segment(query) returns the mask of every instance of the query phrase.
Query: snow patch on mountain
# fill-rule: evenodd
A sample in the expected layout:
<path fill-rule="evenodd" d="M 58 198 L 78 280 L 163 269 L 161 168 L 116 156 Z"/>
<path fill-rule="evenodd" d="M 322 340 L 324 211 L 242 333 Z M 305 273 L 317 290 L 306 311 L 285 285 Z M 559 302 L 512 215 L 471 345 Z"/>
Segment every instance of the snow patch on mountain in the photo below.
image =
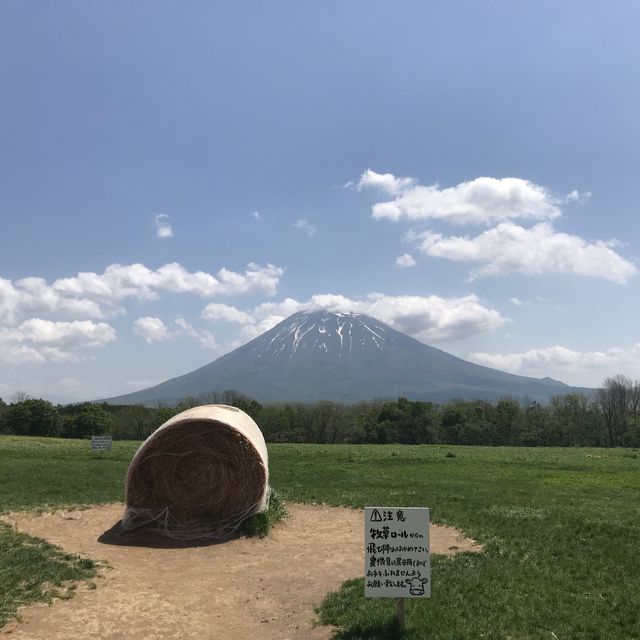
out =
<path fill-rule="evenodd" d="M 289 359 L 296 357 L 306 357 L 314 353 L 330 354 L 336 358 L 341 358 L 343 354 L 351 352 L 356 344 L 361 351 L 373 348 L 384 351 L 387 339 L 384 326 L 368 316 L 352 313 L 336 313 L 303 311 L 291 316 L 275 335 L 266 340 L 254 339 L 252 351 L 256 357 L 277 356 Z"/>

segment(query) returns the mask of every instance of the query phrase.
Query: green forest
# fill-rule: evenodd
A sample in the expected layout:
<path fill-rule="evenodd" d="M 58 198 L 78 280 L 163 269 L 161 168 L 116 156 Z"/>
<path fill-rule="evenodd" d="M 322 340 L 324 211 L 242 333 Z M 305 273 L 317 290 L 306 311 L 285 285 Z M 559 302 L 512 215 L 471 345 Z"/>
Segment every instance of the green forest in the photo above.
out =
<path fill-rule="evenodd" d="M 442 404 L 414 401 L 404 398 L 376 400 L 347 405 L 326 401 L 310 404 L 285 403 L 265 405 L 234 391 L 215 392 L 195 398 L 186 398 L 175 407 L 84 403 L 55 406 L 46 400 L 20 397 L 8 404 L 0 399 L 0 434 L 83 438 L 99 434 L 111 434 L 115 440 L 143 440 L 170 417 L 190 407 L 210 403 L 230 404 L 246 411 L 258 424 L 268 442 L 378 444 L 446 444 L 512 446 L 535 446 L 640 447 L 640 382 L 621 376 L 605 379 L 602 387 L 591 396 L 572 394 L 553 397 L 549 405 L 506 397 L 494 403 L 478 400 L 455 400 Z"/>

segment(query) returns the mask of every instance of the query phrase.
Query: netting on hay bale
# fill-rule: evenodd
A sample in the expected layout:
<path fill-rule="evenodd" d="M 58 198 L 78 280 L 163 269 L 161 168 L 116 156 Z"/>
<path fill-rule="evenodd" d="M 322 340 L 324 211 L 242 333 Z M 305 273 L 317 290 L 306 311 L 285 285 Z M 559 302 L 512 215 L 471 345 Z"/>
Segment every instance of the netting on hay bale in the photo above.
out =
<path fill-rule="evenodd" d="M 126 530 L 147 527 L 172 538 L 183 540 L 209 539 L 222 540 L 233 535 L 246 518 L 266 510 L 268 499 L 268 455 L 263 435 L 254 421 L 244 411 L 225 405 L 204 405 L 187 410 L 171 418 L 160 427 L 141 445 L 129 466 L 126 478 L 126 507 L 121 526 Z"/>

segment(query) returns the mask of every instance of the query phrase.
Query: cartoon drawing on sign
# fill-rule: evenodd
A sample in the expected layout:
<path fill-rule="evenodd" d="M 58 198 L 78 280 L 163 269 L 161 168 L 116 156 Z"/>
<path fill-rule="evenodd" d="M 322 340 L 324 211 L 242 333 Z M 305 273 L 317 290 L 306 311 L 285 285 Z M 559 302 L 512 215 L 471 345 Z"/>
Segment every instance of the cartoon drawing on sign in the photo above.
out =
<path fill-rule="evenodd" d="M 429 509 L 422 507 L 377 506 L 379 507 L 365 507 L 364 520 L 365 580 L 365 597 L 420 598 L 430 597 Z"/>
<path fill-rule="evenodd" d="M 409 590 L 410 594 L 416 596 L 423 595 L 425 591 L 424 586 L 428 581 L 427 577 L 422 579 L 416 577 L 412 578 L 408 578 L 404 581 L 409 585 L 410 589 Z"/>

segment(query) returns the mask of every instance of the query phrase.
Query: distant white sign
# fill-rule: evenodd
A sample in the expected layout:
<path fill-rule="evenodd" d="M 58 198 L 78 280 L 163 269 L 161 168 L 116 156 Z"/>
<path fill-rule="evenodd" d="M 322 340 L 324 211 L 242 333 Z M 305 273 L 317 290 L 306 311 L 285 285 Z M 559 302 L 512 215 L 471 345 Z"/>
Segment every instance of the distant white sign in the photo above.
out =
<path fill-rule="evenodd" d="M 91 451 L 112 451 L 112 436 L 108 435 L 92 435 L 91 438 Z"/>
<path fill-rule="evenodd" d="M 429 509 L 409 507 L 365 507 L 365 597 L 418 598 L 431 597 L 430 573 L 429 526 Z"/>

